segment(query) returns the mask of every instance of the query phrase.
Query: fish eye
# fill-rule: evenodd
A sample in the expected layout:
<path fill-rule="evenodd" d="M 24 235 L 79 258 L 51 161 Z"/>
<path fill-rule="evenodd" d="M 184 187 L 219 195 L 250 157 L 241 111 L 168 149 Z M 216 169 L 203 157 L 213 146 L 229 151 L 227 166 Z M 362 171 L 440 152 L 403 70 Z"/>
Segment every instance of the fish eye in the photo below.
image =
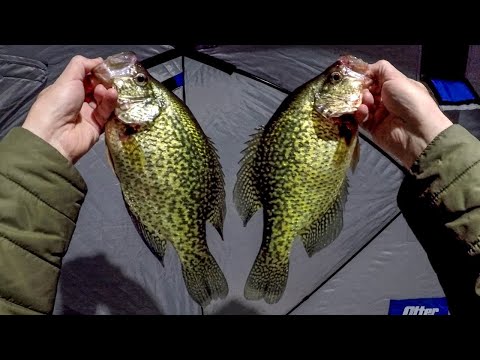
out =
<path fill-rule="evenodd" d="M 338 72 L 333 72 L 331 75 L 331 79 L 335 82 L 336 82 L 340 81 L 342 77 L 340 73 Z"/>
<path fill-rule="evenodd" d="M 135 80 L 138 85 L 145 85 L 147 81 L 147 77 L 144 74 L 140 73 L 135 76 Z"/>

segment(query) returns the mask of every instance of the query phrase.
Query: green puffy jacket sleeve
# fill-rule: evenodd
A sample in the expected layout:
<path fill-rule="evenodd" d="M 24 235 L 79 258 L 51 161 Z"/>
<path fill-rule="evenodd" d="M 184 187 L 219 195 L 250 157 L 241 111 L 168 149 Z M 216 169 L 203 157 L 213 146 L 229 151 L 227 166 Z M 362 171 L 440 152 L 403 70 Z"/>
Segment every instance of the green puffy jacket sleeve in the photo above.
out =
<path fill-rule="evenodd" d="M 78 171 L 55 149 L 34 134 L 22 128 L 13 128 L 0 143 L 0 314 L 51 314 L 53 309 L 62 260 L 67 249 L 74 230 L 80 209 L 87 191 L 87 187 Z"/>
<path fill-rule="evenodd" d="M 438 135 L 419 157 L 410 169 L 411 174 L 406 176 L 398 194 L 398 204 L 406 220 L 425 250 L 447 298 L 451 314 L 480 314 L 480 151 L 480 141 L 461 126 L 457 124 L 451 126 Z"/>

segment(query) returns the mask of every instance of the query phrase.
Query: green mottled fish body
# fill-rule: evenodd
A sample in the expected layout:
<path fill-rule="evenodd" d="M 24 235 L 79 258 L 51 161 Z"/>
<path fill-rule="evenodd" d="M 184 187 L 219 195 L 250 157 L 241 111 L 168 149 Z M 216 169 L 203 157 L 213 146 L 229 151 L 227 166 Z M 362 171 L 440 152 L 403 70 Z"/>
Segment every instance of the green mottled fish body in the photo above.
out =
<path fill-rule="evenodd" d="M 228 285 L 220 268 L 208 248 L 206 238 L 206 221 L 211 222 L 221 236 L 226 209 L 223 172 L 214 146 L 204 133 L 191 112 L 178 97 L 154 79 L 134 61 L 130 59 L 128 76 L 113 78 L 113 83 L 119 94 L 119 108 L 116 116 L 106 124 L 105 137 L 112 163 L 130 213 L 149 248 L 156 254 L 163 263 L 167 242 L 171 243 L 179 256 L 187 289 L 194 300 L 202 306 L 207 306 L 214 298 L 224 298 L 228 292 Z M 147 94 L 137 93 L 138 84 L 129 80 L 142 73 L 147 79 L 141 89 L 149 88 Z M 135 101 L 143 101 L 142 106 L 135 107 Z"/>
<path fill-rule="evenodd" d="M 347 175 L 349 168 L 354 168 L 358 160 L 358 127 L 352 118 L 339 119 L 340 115 L 354 112 L 359 103 L 363 82 L 358 79 L 351 79 L 345 74 L 334 88 L 330 82 L 331 73 L 342 73 L 333 66 L 318 77 L 307 83 L 288 96 L 266 126 L 258 131 L 249 142 L 244 154 L 234 191 L 234 200 L 245 225 L 258 209 L 263 208 L 264 229 L 261 246 L 246 283 L 244 293 L 246 298 L 252 300 L 264 299 L 268 303 L 277 303 L 284 293 L 289 271 L 289 258 L 295 237 L 300 236 L 308 255 L 312 256 L 333 241 L 339 234 L 343 225 L 342 215 L 347 193 Z"/>

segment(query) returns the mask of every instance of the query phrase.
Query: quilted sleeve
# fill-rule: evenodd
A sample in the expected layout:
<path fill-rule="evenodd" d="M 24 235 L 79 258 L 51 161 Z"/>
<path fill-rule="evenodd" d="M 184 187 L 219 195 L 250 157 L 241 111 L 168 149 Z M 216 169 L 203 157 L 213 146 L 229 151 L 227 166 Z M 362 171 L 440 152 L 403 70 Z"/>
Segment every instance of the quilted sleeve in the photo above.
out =
<path fill-rule="evenodd" d="M 80 209 L 87 191 L 87 187 L 78 171 L 56 150 L 37 136 L 22 128 L 14 127 L 0 143 L 0 314 L 52 314 L 62 260 L 73 234 Z"/>
<path fill-rule="evenodd" d="M 410 175 L 405 178 L 398 194 L 398 203 L 406 220 L 425 250 L 443 288 L 452 314 L 480 314 L 480 164 L 480 141 L 460 125 L 453 125 L 446 129 L 433 140 L 412 166 Z"/>

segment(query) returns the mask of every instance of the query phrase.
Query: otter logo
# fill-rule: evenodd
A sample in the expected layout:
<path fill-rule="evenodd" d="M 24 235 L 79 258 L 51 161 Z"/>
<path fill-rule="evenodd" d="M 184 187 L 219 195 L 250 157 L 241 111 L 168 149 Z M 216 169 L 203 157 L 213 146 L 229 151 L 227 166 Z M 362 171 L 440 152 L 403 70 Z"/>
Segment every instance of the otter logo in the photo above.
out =
<path fill-rule="evenodd" d="M 405 307 L 403 312 L 402 315 L 435 315 L 435 313 L 440 311 L 440 309 L 438 308 L 426 308 L 423 306 L 408 306 L 406 307 Z"/>
<path fill-rule="evenodd" d="M 389 315 L 448 315 L 448 308 L 446 298 L 421 298 L 419 299 L 391 300 L 390 299 Z"/>

